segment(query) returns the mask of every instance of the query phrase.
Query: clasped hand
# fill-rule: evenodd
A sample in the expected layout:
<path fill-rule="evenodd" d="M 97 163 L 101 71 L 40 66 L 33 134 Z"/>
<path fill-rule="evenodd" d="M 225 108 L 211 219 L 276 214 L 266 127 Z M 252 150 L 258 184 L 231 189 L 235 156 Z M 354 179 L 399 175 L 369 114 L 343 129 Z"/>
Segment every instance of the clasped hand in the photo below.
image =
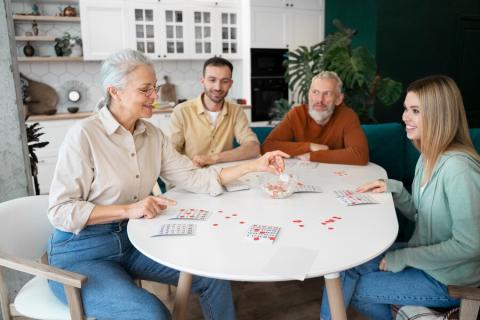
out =
<path fill-rule="evenodd" d="M 261 172 L 268 172 L 276 174 L 281 174 L 285 169 L 285 165 L 284 158 L 289 158 L 290 156 L 282 151 L 276 150 L 277 151 L 268 152 L 259 158 L 253 161 L 253 166 L 254 166 L 252 171 Z"/>

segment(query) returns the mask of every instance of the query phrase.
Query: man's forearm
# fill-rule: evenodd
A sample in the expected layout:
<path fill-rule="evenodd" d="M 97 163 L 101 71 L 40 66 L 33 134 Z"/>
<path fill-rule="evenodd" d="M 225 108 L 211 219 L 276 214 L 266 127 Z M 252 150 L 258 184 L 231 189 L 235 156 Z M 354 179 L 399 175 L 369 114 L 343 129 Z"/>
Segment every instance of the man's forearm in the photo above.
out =
<path fill-rule="evenodd" d="M 246 142 L 240 146 L 231 150 L 225 151 L 217 154 L 216 162 L 219 163 L 226 162 L 243 160 L 255 158 L 260 155 L 260 146 L 258 142 L 252 141 L 248 141 L 250 142 Z"/>

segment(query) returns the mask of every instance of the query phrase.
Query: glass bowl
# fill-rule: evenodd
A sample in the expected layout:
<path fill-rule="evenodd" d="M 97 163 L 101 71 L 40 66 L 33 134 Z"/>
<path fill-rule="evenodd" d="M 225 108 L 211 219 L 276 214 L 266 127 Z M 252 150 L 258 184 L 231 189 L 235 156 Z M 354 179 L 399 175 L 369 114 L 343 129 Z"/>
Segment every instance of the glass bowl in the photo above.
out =
<path fill-rule="evenodd" d="M 269 196 L 274 199 L 279 199 L 286 198 L 290 196 L 294 193 L 295 189 L 295 179 L 290 174 L 288 181 L 286 181 L 279 176 L 273 175 L 267 175 L 262 178 L 261 184 L 261 189 Z"/>

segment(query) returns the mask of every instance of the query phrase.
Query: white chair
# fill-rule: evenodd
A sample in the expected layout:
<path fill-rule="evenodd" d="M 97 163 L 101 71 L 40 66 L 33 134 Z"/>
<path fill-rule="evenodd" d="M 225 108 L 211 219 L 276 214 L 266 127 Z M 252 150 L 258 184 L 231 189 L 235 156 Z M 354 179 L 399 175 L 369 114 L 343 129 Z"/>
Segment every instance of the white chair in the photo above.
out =
<path fill-rule="evenodd" d="M 47 195 L 20 198 L 0 203 L 0 298 L 3 320 L 10 320 L 14 316 L 24 316 L 36 319 L 83 319 L 83 307 L 80 293 L 80 289 L 87 280 L 85 276 L 76 273 L 65 271 L 45 264 L 45 256 L 47 242 L 53 228 L 47 219 L 48 197 Z M 14 304 L 10 303 L 7 286 L 1 273 L 4 268 L 12 269 L 35 276 L 23 286 L 14 300 Z M 68 301 L 68 307 L 55 297 L 48 287 L 47 279 L 54 280 L 63 284 Z"/>

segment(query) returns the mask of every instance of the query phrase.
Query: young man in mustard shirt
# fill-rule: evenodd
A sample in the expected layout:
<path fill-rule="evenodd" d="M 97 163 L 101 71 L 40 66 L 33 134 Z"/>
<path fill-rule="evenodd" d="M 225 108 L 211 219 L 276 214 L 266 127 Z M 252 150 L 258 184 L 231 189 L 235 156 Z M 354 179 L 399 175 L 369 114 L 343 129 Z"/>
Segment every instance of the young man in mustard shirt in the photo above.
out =
<path fill-rule="evenodd" d="M 260 144 L 255 134 L 250 128 L 246 115 L 240 106 L 225 99 L 233 83 L 232 77 L 233 67 L 228 60 L 218 57 L 209 58 L 204 64 L 203 75 L 201 80 L 204 90 L 197 98 L 187 101 L 177 106 L 172 113 L 170 125 L 171 140 L 177 151 L 188 156 L 197 166 L 201 167 L 217 163 L 249 159 L 254 158 L 260 155 Z M 233 141 L 235 137 L 240 146 L 233 148 Z"/>

